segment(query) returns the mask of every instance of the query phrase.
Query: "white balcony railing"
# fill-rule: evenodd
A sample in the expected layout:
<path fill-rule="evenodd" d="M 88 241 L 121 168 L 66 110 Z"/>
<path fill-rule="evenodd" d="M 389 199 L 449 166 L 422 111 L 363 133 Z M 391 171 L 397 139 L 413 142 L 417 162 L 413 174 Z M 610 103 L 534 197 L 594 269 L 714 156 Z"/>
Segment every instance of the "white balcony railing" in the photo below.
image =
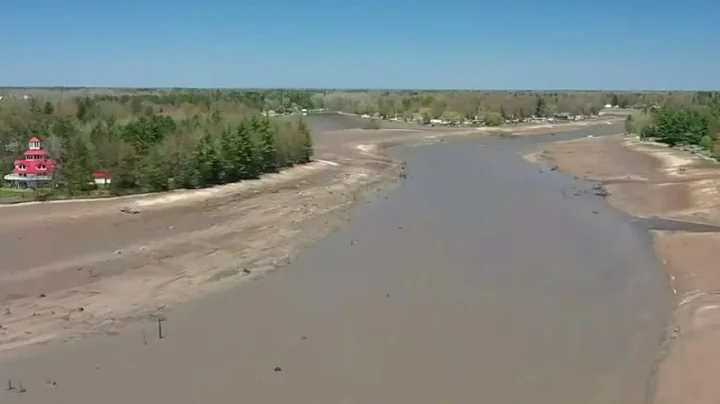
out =
<path fill-rule="evenodd" d="M 52 180 L 52 176 L 48 175 L 33 175 L 21 176 L 17 174 L 9 174 L 4 176 L 4 180 L 9 181 L 25 181 L 29 182 L 40 181 L 48 181 Z"/>

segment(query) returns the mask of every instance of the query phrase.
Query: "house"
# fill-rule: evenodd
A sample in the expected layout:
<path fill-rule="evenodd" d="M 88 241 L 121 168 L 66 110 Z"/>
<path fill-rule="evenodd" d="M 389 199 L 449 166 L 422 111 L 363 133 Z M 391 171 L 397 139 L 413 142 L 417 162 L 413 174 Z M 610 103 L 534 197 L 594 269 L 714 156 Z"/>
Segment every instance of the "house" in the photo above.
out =
<path fill-rule="evenodd" d="M 42 144 L 42 141 L 37 137 L 31 137 L 28 142 L 28 148 L 24 153 L 23 158 L 14 161 L 14 167 L 11 173 L 4 176 L 4 180 L 12 186 L 24 188 L 25 187 L 36 187 L 50 184 L 56 165 L 55 160 L 49 157 Z"/>
<path fill-rule="evenodd" d="M 104 186 L 106 187 L 110 185 L 111 181 L 111 175 L 109 171 L 103 170 L 100 170 L 93 172 L 92 177 L 93 177 L 93 181 L 96 185 L 100 186 Z"/>
<path fill-rule="evenodd" d="M 23 158 L 15 160 L 13 169 L 11 173 L 4 176 L 4 181 L 12 187 L 21 188 L 36 188 L 50 185 L 52 181 L 54 173 L 57 167 L 55 159 L 50 158 L 41 141 L 38 137 L 31 137 L 28 142 L 28 148 L 24 153 Z M 108 186 L 111 182 L 111 174 L 107 171 L 97 171 L 92 173 L 93 181 L 94 184 Z"/>

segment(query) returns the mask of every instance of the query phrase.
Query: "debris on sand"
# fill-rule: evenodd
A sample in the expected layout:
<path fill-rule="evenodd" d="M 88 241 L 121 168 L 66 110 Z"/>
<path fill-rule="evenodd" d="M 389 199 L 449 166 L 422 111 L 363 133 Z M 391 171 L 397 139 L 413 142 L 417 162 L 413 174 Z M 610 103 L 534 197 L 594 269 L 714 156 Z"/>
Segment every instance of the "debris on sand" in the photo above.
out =
<path fill-rule="evenodd" d="M 352 245 L 356 245 L 358 244 L 358 240 L 353 240 L 349 243 Z"/>
<path fill-rule="evenodd" d="M 123 213 L 130 214 L 138 214 L 142 212 L 138 209 L 133 207 L 124 207 L 119 210 Z"/>
<path fill-rule="evenodd" d="M 556 165 L 552 165 L 550 168 L 551 171 L 556 171 L 560 168 Z"/>
<path fill-rule="evenodd" d="M 242 269 L 243 273 L 248 274 L 252 273 L 250 272 L 252 271 L 247 268 L 244 268 Z"/>
<path fill-rule="evenodd" d="M 598 196 L 605 197 L 609 196 L 610 194 L 605 188 L 602 184 L 597 184 L 593 186 L 593 188 L 594 194 Z"/>
<path fill-rule="evenodd" d="M 278 367 L 275 367 L 274 370 L 275 372 L 279 372 L 282 371 L 282 368 Z"/>

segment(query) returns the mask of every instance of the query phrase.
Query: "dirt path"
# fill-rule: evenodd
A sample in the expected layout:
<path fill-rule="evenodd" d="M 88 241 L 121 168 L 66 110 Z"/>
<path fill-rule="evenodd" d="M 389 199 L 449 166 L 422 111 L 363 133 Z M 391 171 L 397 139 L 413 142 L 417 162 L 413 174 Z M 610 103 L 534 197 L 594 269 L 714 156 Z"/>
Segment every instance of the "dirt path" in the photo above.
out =
<path fill-rule="evenodd" d="M 111 333 L 131 319 L 158 314 L 161 309 L 256 277 L 286 264 L 302 249 L 340 226 L 346 220 L 350 206 L 400 177 L 403 164 L 389 160 L 381 150 L 387 145 L 402 142 L 435 141 L 444 136 L 487 135 L 487 131 L 469 130 L 386 129 L 372 130 L 324 130 L 316 136 L 316 162 L 258 180 L 208 189 L 103 200 L 32 204 L 0 207 L 0 241 L 3 263 L 0 273 L 0 352 L 7 355 L 29 345 L 59 341 L 94 333 Z M 558 132 L 606 124 L 605 122 L 584 123 L 558 126 L 533 126 L 497 132 L 522 134 Z M 141 211 L 136 215 L 119 212 L 126 205 Z"/>
<path fill-rule="evenodd" d="M 717 164 L 708 163 L 687 153 L 620 137 L 596 139 L 584 139 L 551 145 L 528 157 L 532 160 L 545 160 L 573 174 L 603 181 L 610 193 L 609 200 L 612 205 L 637 217 L 671 219 L 720 226 L 720 171 Z M 654 381 L 654 395 L 648 399 L 654 404 L 720 403 L 720 388 L 714 377 L 720 370 L 720 341 L 720 276 L 718 272 L 720 257 L 720 233 L 707 232 L 697 233 L 678 231 L 653 231 L 656 251 L 667 267 L 678 304 L 675 321 L 670 327 Z"/>

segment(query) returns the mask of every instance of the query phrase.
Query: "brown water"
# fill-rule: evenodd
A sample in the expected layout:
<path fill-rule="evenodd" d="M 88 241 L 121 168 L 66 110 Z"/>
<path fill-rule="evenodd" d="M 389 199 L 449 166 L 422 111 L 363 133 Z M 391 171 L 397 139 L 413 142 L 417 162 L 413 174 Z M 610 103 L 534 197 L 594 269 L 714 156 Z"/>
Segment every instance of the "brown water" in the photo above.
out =
<path fill-rule="evenodd" d="M 578 185 L 569 176 L 549 171 L 544 173 L 522 160 L 520 147 L 533 141 L 500 140 L 483 143 L 465 142 L 396 149 L 397 155 L 408 160 L 409 178 L 387 198 L 361 205 L 348 225 L 313 248 L 288 267 L 250 284 L 185 306 L 171 312 L 163 327 L 167 338 L 157 341 L 154 323 L 133 325 L 114 337 L 81 341 L 50 350 L 42 347 L 29 356 L 0 364 L 0 382 L 7 378 L 23 382 L 28 391 L 22 394 L 0 391 L 0 402 L 47 403 L 313 403 L 525 403 L 538 404 L 643 403 L 646 381 L 652 369 L 672 303 L 665 276 L 652 253 L 646 232 L 597 197 L 567 198 L 562 191 Z"/>

